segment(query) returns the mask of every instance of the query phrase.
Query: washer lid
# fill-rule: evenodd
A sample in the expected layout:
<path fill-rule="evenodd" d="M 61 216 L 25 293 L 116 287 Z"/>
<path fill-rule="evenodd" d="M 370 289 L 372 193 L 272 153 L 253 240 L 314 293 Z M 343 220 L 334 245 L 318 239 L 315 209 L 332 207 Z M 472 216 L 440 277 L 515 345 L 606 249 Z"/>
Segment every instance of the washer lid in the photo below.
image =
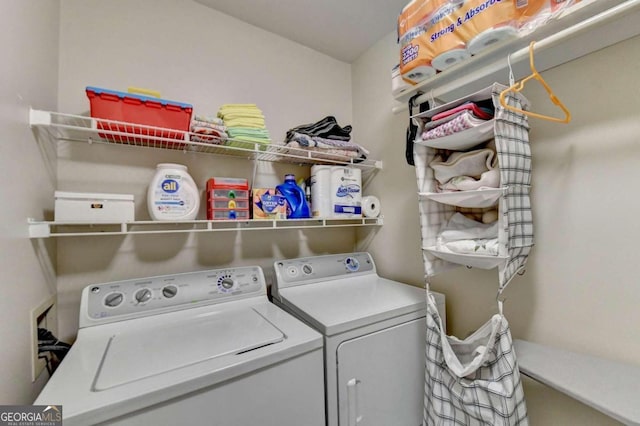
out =
<path fill-rule="evenodd" d="M 214 358 L 246 352 L 256 348 L 284 341 L 284 334 L 250 307 L 236 310 L 205 313 L 191 319 L 172 323 L 158 324 L 154 327 L 122 331 L 112 336 L 106 349 L 93 386 L 93 391 L 101 391 Z"/>
<path fill-rule="evenodd" d="M 279 290 L 282 302 L 324 334 L 328 336 L 413 312 L 426 310 L 426 301 L 425 290 L 413 286 L 371 275 L 353 277 L 287 288 Z"/>

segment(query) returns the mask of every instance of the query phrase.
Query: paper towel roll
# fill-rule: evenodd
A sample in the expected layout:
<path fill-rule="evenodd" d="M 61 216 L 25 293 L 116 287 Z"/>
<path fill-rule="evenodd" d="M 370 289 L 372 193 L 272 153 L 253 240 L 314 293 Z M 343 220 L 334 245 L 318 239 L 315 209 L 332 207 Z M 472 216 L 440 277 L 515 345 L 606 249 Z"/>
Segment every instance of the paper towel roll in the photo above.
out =
<path fill-rule="evenodd" d="M 331 198 L 331 166 L 315 165 L 311 169 L 311 177 L 310 181 L 311 185 L 311 196 L 312 216 L 315 218 L 328 218 L 332 217 Z"/>
<path fill-rule="evenodd" d="M 490 28 L 479 34 L 469 41 L 467 45 L 467 49 L 471 55 L 475 55 L 487 48 L 492 46 L 503 40 L 516 37 L 517 33 L 517 29 L 509 25 L 497 28 Z"/>
<path fill-rule="evenodd" d="M 469 58 L 470 56 L 466 49 L 462 48 L 456 48 L 442 53 L 433 59 L 432 64 L 436 69 L 442 71 L 456 64 L 461 61 Z"/>
<path fill-rule="evenodd" d="M 366 196 L 362 198 L 362 212 L 365 217 L 372 218 L 377 218 L 380 214 L 380 202 L 378 198 L 374 196 Z"/>

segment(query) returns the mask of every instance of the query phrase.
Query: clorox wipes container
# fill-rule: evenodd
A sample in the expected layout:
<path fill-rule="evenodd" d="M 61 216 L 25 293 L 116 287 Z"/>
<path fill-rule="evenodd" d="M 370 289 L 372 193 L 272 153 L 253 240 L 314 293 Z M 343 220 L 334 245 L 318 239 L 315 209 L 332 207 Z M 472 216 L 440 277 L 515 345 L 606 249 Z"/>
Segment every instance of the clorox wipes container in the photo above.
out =
<path fill-rule="evenodd" d="M 195 220 L 199 209 L 200 198 L 197 186 L 187 171 L 187 167 L 179 164 L 165 163 L 157 164 L 156 172 L 148 188 L 147 199 L 148 210 L 152 220 L 167 221 Z"/>

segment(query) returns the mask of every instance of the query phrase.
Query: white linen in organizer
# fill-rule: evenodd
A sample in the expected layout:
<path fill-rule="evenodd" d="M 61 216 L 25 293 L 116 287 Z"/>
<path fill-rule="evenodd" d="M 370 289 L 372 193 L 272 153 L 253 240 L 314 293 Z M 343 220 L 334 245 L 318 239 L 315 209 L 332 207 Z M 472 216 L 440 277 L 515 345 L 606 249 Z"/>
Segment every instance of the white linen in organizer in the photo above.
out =
<path fill-rule="evenodd" d="M 441 151 L 429 165 L 434 171 L 434 176 L 438 183 L 436 189 L 441 192 L 476 190 L 484 188 L 500 188 L 500 172 L 498 168 L 498 160 L 493 143 L 489 143 L 486 148 L 465 152 L 453 152 L 445 159 Z"/>
<path fill-rule="evenodd" d="M 499 247 L 498 242 L 498 222 L 496 221 L 487 224 L 478 222 L 467 217 L 463 213 L 456 212 L 443 227 L 436 240 L 436 247 L 438 250 L 464 254 L 472 254 L 497 256 Z"/>
<path fill-rule="evenodd" d="M 528 426 L 527 411 L 521 379 L 508 323 L 502 312 L 493 315 L 491 319 L 466 339 L 461 340 L 453 336 L 447 336 L 433 298 L 427 287 L 427 313 L 425 390 L 424 407 L 424 425 L 461 425 Z"/>

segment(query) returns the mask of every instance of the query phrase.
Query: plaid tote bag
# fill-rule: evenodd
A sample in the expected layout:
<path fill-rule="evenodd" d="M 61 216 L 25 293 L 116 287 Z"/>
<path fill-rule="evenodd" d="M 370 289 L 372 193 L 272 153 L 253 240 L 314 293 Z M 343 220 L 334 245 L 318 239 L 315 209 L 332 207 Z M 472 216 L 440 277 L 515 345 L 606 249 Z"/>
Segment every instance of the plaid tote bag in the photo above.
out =
<path fill-rule="evenodd" d="M 497 314 L 470 336 L 463 340 L 446 335 L 432 295 L 427 290 L 427 332 L 424 421 L 423 426 L 442 425 L 480 425 L 493 426 L 528 425 L 527 412 L 521 380 L 508 323 L 502 313 Z"/>

